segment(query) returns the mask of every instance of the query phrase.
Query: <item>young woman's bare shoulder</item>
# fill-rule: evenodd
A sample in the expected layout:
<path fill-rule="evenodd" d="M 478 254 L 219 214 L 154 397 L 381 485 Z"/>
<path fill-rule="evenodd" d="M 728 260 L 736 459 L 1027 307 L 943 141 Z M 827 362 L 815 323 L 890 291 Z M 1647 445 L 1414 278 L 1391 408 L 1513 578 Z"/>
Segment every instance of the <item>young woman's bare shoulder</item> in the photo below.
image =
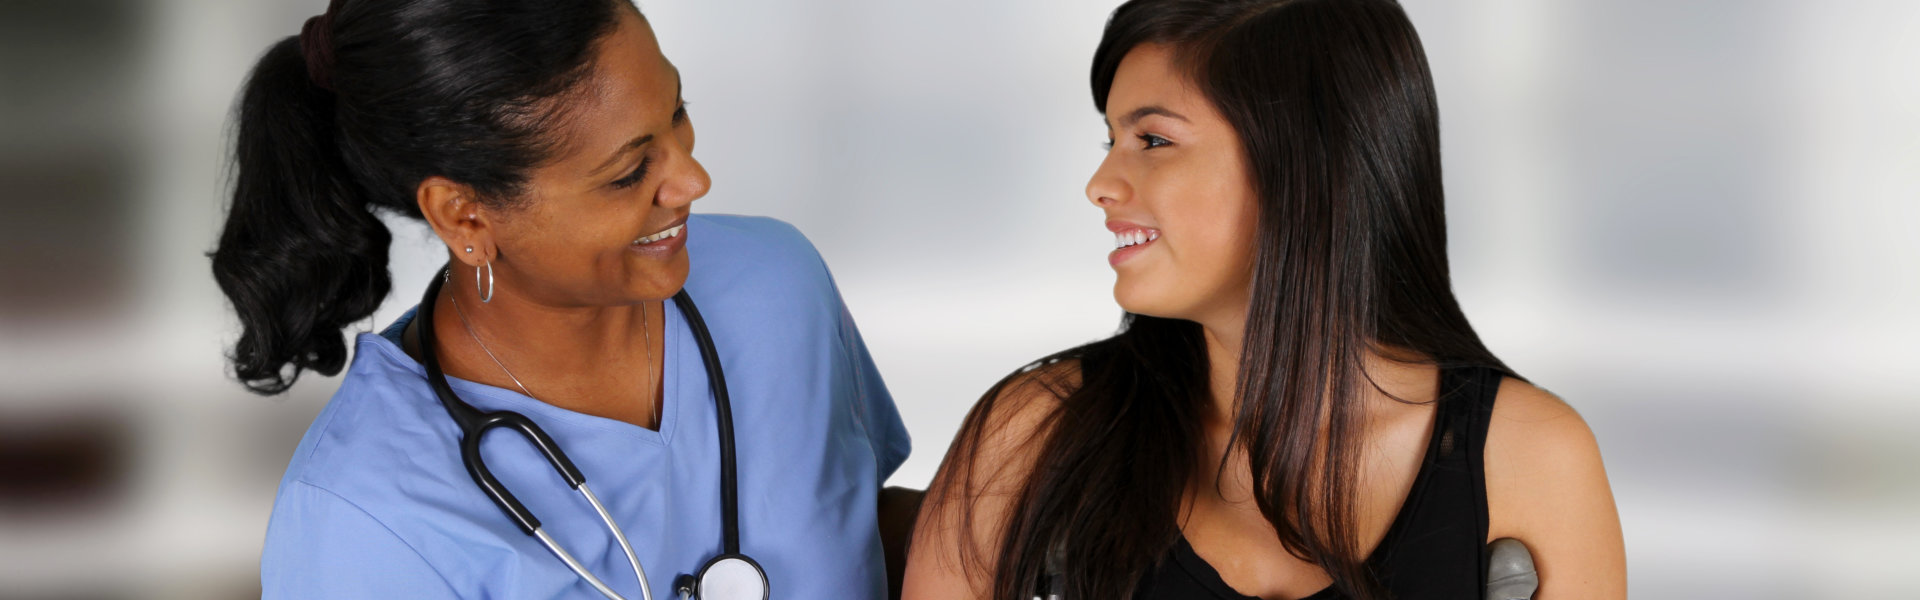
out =
<path fill-rule="evenodd" d="M 929 489 L 927 502 L 923 504 L 908 557 L 902 597 L 920 600 L 971 600 L 987 597 L 996 554 L 1015 501 L 1057 416 L 1061 400 L 1080 385 L 1078 361 L 1054 361 L 1014 374 L 974 406 Z"/>
<path fill-rule="evenodd" d="M 1570 486 L 1591 491 L 1593 485 L 1606 486 L 1597 441 L 1587 424 L 1576 410 L 1559 397 L 1530 383 L 1507 377 L 1501 384 L 1491 418 L 1484 455 L 1490 502 L 1502 498 L 1533 501 L 1547 499 Z M 1522 517 L 1552 509 L 1527 503 L 1512 503 L 1506 511 L 1491 510 L 1494 522 L 1525 520 L 1501 517 Z"/>
<path fill-rule="evenodd" d="M 1064 360 L 1039 365 L 1011 376 L 993 395 L 982 399 L 969 420 L 980 420 L 978 446 L 965 449 L 974 453 L 977 461 L 983 464 L 1002 464 L 1038 447 L 1039 438 L 1047 433 L 1048 426 L 1056 416 L 1061 400 L 1078 388 L 1080 381 L 1079 361 Z"/>
<path fill-rule="evenodd" d="M 1509 378 L 1500 385 L 1483 456 L 1489 515 L 1489 540 L 1507 537 L 1519 539 L 1529 546 L 1542 579 L 1542 591 L 1552 591 L 1555 598 L 1619 598 L 1625 595 L 1625 560 L 1621 529 L 1596 438 L 1580 414 L 1559 397 L 1529 383 Z"/>

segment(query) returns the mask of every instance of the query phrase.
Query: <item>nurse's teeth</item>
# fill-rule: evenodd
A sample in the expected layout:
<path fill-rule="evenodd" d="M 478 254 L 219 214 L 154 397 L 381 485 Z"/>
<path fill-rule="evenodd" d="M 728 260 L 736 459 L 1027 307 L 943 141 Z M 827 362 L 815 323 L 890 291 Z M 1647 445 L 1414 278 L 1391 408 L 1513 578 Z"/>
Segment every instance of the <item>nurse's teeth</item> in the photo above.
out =
<path fill-rule="evenodd" d="M 643 238 L 636 239 L 632 244 L 641 245 L 651 243 L 670 238 L 679 236 L 686 226 L 682 224 Z"/>

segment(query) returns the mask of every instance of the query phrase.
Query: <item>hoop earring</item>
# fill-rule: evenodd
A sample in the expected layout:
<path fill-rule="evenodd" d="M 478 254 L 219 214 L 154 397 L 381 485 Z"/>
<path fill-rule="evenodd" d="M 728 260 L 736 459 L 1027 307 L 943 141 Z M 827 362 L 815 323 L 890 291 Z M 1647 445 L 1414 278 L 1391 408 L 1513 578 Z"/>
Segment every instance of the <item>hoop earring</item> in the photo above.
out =
<path fill-rule="evenodd" d="M 495 288 L 493 276 L 493 271 L 490 260 L 484 266 L 486 273 L 486 280 L 485 289 L 481 289 L 480 280 L 480 272 L 483 267 L 476 267 L 476 284 L 477 292 L 481 294 L 480 302 L 485 303 L 489 303 Z"/>

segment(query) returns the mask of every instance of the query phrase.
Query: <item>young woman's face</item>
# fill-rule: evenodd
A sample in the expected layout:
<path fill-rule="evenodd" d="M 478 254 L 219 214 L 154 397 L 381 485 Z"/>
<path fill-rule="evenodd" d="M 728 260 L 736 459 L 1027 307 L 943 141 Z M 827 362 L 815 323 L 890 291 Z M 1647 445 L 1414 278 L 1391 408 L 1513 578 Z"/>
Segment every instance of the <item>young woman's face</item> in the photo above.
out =
<path fill-rule="evenodd" d="M 662 54 L 649 25 L 635 12 L 623 10 L 616 30 L 598 44 L 591 73 L 578 90 L 565 95 L 557 157 L 530 173 L 528 198 L 491 219 L 499 254 L 494 263 L 503 286 L 550 306 L 626 304 L 671 296 L 684 285 L 690 268 L 684 240 L 695 234 L 684 227 L 691 203 L 709 191 L 710 177 L 693 156 L 694 131 L 681 97 L 679 72 Z"/>
<path fill-rule="evenodd" d="M 1086 187 L 1087 197 L 1105 212 L 1107 228 L 1115 233 L 1117 248 L 1108 258 L 1117 275 L 1114 292 L 1117 302 L 1129 313 L 1201 321 L 1244 315 L 1249 296 L 1256 231 L 1257 208 L 1237 133 L 1179 68 L 1169 47 L 1145 44 L 1130 51 L 1119 65 L 1105 109 L 1112 147 Z"/>

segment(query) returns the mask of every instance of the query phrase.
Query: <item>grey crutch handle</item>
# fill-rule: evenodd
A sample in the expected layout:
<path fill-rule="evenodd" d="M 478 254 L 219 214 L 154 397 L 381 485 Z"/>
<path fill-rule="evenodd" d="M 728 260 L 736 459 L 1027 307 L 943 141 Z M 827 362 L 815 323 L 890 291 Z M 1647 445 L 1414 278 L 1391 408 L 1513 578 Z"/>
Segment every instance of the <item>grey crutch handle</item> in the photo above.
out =
<path fill-rule="evenodd" d="M 1486 600 L 1531 600 L 1538 588 L 1539 580 L 1531 554 L 1525 544 L 1514 538 L 1501 538 L 1489 544 L 1487 549 L 1489 569 L 1485 596 Z"/>

